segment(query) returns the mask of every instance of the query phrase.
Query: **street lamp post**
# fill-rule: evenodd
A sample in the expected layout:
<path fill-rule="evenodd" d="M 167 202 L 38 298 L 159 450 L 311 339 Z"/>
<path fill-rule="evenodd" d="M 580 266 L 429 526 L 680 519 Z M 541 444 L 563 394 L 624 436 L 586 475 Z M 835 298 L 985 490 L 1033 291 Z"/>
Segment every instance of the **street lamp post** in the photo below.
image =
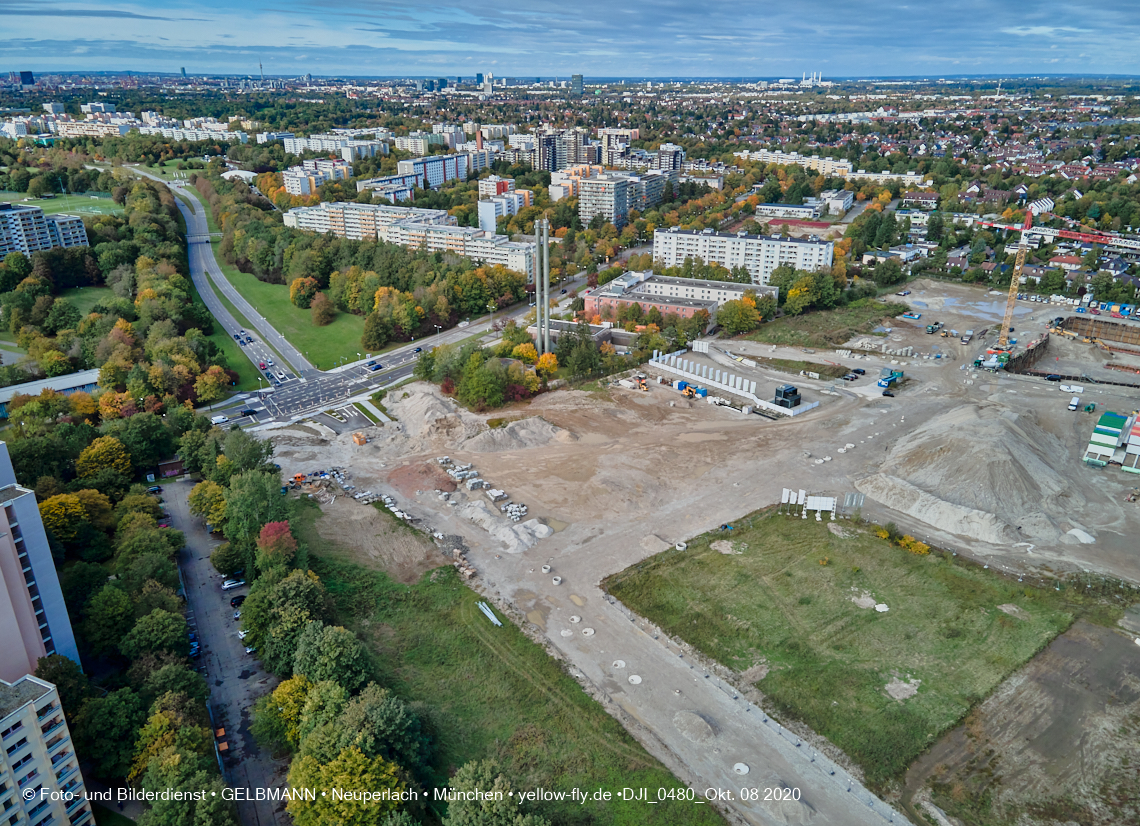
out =
<path fill-rule="evenodd" d="M 438 347 L 440 343 L 440 335 L 442 327 L 439 325 L 433 325 L 437 332 L 437 342 L 436 346 Z"/>

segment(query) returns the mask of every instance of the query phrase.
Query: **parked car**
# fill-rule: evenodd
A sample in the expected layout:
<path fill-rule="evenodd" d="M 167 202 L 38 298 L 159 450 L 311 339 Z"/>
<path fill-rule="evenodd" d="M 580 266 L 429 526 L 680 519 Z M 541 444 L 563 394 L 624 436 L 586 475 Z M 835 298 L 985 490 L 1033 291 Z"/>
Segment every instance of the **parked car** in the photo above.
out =
<path fill-rule="evenodd" d="M 155 485 L 157 486 L 152 486 L 147 489 L 147 494 L 157 494 L 163 492 L 163 487 Z"/>
<path fill-rule="evenodd" d="M 229 421 L 228 417 L 224 415 L 218 415 L 211 418 L 211 424 L 218 425 L 223 424 Z"/>
<path fill-rule="evenodd" d="M 1055 374 L 1050 374 L 1045 377 L 1046 381 L 1058 382 L 1062 380 L 1062 376 Z"/>
<path fill-rule="evenodd" d="M 897 292 L 896 295 L 901 296 L 906 296 L 912 293 L 911 292 L 910 290 L 905 290 L 903 291 Z"/>
<path fill-rule="evenodd" d="M 251 408 L 247 408 L 240 411 L 240 416 L 247 416 L 251 417 L 256 415 L 257 411 Z"/>
<path fill-rule="evenodd" d="M 369 368 L 370 372 L 375 372 L 383 369 L 385 367 L 380 363 L 376 363 Z"/>
<path fill-rule="evenodd" d="M 1102 312 L 1098 309 L 1094 308 L 1090 308 L 1088 313 L 1095 315 L 1100 315 Z"/>
<path fill-rule="evenodd" d="M 887 397 L 894 397 L 895 393 L 894 395 L 889 389 L 882 392 L 882 396 Z"/>
<path fill-rule="evenodd" d="M 369 367 L 370 368 L 374 366 L 377 362 L 376 360 L 370 360 L 365 363 L 365 367 Z"/>
<path fill-rule="evenodd" d="M 170 528 L 170 524 L 165 522 L 157 524 L 157 527 L 162 528 Z"/>
<path fill-rule="evenodd" d="M 189 658 L 198 658 L 200 655 L 200 650 L 196 647 L 192 647 L 189 653 Z"/>
<path fill-rule="evenodd" d="M 841 377 L 843 380 L 851 382 L 858 380 L 858 376 L 852 374 L 848 374 Z"/>
<path fill-rule="evenodd" d="M 191 630 L 188 633 L 188 637 L 192 647 L 198 645 L 198 639 L 195 631 Z"/>
<path fill-rule="evenodd" d="M 246 599 L 247 595 L 237 595 L 230 600 L 231 607 L 235 608 L 239 608 Z"/>
<path fill-rule="evenodd" d="M 246 584 L 244 579 L 228 579 L 223 582 L 221 588 L 224 590 L 231 590 L 242 586 Z"/>
<path fill-rule="evenodd" d="M 860 376 L 865 375 L 866 371 L 861 368 L 852 368 L 851 372 Z"/>

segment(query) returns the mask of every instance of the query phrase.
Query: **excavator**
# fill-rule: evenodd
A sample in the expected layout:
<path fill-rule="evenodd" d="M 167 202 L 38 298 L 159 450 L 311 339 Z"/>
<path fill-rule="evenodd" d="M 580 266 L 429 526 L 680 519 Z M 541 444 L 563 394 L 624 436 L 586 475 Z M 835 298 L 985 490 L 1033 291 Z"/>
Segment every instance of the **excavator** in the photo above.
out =
<path fill-rule="evenodd" d="M 690 399 L 695 398 L 696 392 L 693 386 L 690 385 L 685 387 L 682 391 L 682 393 L 685 397 Z"/>
<path fill-rule="evenodd" d="M 637 389 L 641 391 L 648 392 L 647 377 L 642 374 L 638 374 L 635 379 L 637 385 Z"/>

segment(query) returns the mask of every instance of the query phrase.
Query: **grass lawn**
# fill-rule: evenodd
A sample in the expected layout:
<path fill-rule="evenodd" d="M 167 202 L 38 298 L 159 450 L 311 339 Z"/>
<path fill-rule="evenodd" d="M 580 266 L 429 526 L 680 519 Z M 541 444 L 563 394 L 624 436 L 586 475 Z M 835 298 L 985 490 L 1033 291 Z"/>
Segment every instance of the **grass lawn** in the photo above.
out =
<path fill-rule="evenodd" d="M 553 659 L 509 622 L 494 628 L 475 606 L 480 597 L 464 585 L 452 567 L 437 569 L 412 586 L 399 585 L 385 574 L 348 561 L 351 553 L 325 541 L 316 530 L 320 510 L 302 501 L 293 524 L 299 538 L 322 555 L 310 561 L 334 599 L 338 615 L 358 632 L 368 647 L 384 684 L 406 699 L 418 702 L 437 734 L 437 785 L 446 785 L 448 773 L 469 760 L 495 758 L 515 789 L 605 788 L 618 794 L 622 787 L 680 788 L 679 782 L 620 727 Z M 583 804 L 540 803 L 536 810 L 556 823 L 601 826 L 681 826 L 724 823 L 707 804 L 668 802 L 653 804 L 615 801 Z"/>
<path fill-rule="evenodd" d="M 86 316 L 97 303 L 104 298 L 112 295 L 110 288 L 89 286 L 72 288 L 61 291 L 59 297 L 68 299 L 71 303 L 79 309 L 82 315 Z"/>
<path fill-rule="evenodd" d="M 134 826 L 135 821 L 118 812 L 108 808 L 98 803 L 92 803 L 92 809 L 95 821 L 98 826 Z"/>
<path fill-rule="evenodd" d="M 847 306 L 831 310 L 810 312 L 797 316 L 785 316 L 764 324 L 745 338 L 772 344 L 803 347 L 831 348 L 842 344 L 855 335 L 868 333 L 886 318 L 891 318 L 910 309 L 906 305 L 882 302 L 872 299 L 860 299 Z"/>
<path fill-rule="evenodd" d="M 256 391 L 259 387 L 259 378 L 260 374 L 257 368 L 246 356 L 243 350 L 223 328 L 219 322 L 215 321 L 213 334 L 206 337 L 217 345 L 226 357 L 228 367 L 236 372 L 239 377 L 237 387 L 231 388 L 233 392 L 243 392 Z M 189 279 L 194 302 L 198 304 L 204 303 L 192 281 Z"/>
<path fill-rule="evenodd" d="M 755 683 L 779 714 L 801 720 L 841 748 L 864 769 L 868 782 L 877 787 L 900 776 L 912 761 L 1005 678 L 1059 634 L 1085 606 L 1072 602 L 1076 592 L 1028 587 L 938 552 L 918 557 L 848 522 L 840 522 L 849 535 L 844 539 L 831 533 L 825 523 L 762 512 L 739 520 L 732 531 L 713 532 L 689 541 L 687 551 L 668 551 L 609 578 L 604 586 L 628 607 L 684 639 L 711 658 L 741 673 L 763 663 L 769 672 Z M 886 686 L 894 680 L 920 680 L 915 696 L 901 700 L 888 696 Z M 884 613 L 854 604 L 863 595 L 890 608 Z M 718 540 L 731 540 L 739 554 L 723 554 L 709 545 Z M 997 606 L 1017 606 L 1008 614 Z"/>
<path fill-rule="evenodd" d="M 57 194 L 54 198 L 27 200 L 25 205 L 40 207 L 45 214 L 67 213 L 83 215 L 100 214 L 123 214 L 123 207 L 111 200 L 110 195 L 91 196 L 84 194 L 73 194 L 69 195 Z M 0 191 L 0 201 L 24 204 L 26 199 L 31 197 L 26 193 Z"/>

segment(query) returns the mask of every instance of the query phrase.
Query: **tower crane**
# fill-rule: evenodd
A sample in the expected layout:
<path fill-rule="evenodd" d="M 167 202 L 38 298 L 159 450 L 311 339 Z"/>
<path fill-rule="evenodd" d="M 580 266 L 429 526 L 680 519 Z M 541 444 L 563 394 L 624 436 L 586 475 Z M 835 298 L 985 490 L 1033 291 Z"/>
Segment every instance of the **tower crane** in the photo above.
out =
<path fill-rule="evenodd" d="M 1036 234 L 1047 238 L 1062 238 L 1085 241 L 1106 246 L 1110 245 L 1132 249 L 1140 250 L 1140 240 L 1098 233 L 1082 233 L 1045 227 L 1033 227 L 1034 212 L 1028 209 L 1022 226 L 997 222 L 977 221 L 979 225 L 1021 233 L 999 338 L 995 350 L 1009 353 L 1011 348 L 1009 336 L 1020 282 L 1028 247 L 1028 234 Z"/>

